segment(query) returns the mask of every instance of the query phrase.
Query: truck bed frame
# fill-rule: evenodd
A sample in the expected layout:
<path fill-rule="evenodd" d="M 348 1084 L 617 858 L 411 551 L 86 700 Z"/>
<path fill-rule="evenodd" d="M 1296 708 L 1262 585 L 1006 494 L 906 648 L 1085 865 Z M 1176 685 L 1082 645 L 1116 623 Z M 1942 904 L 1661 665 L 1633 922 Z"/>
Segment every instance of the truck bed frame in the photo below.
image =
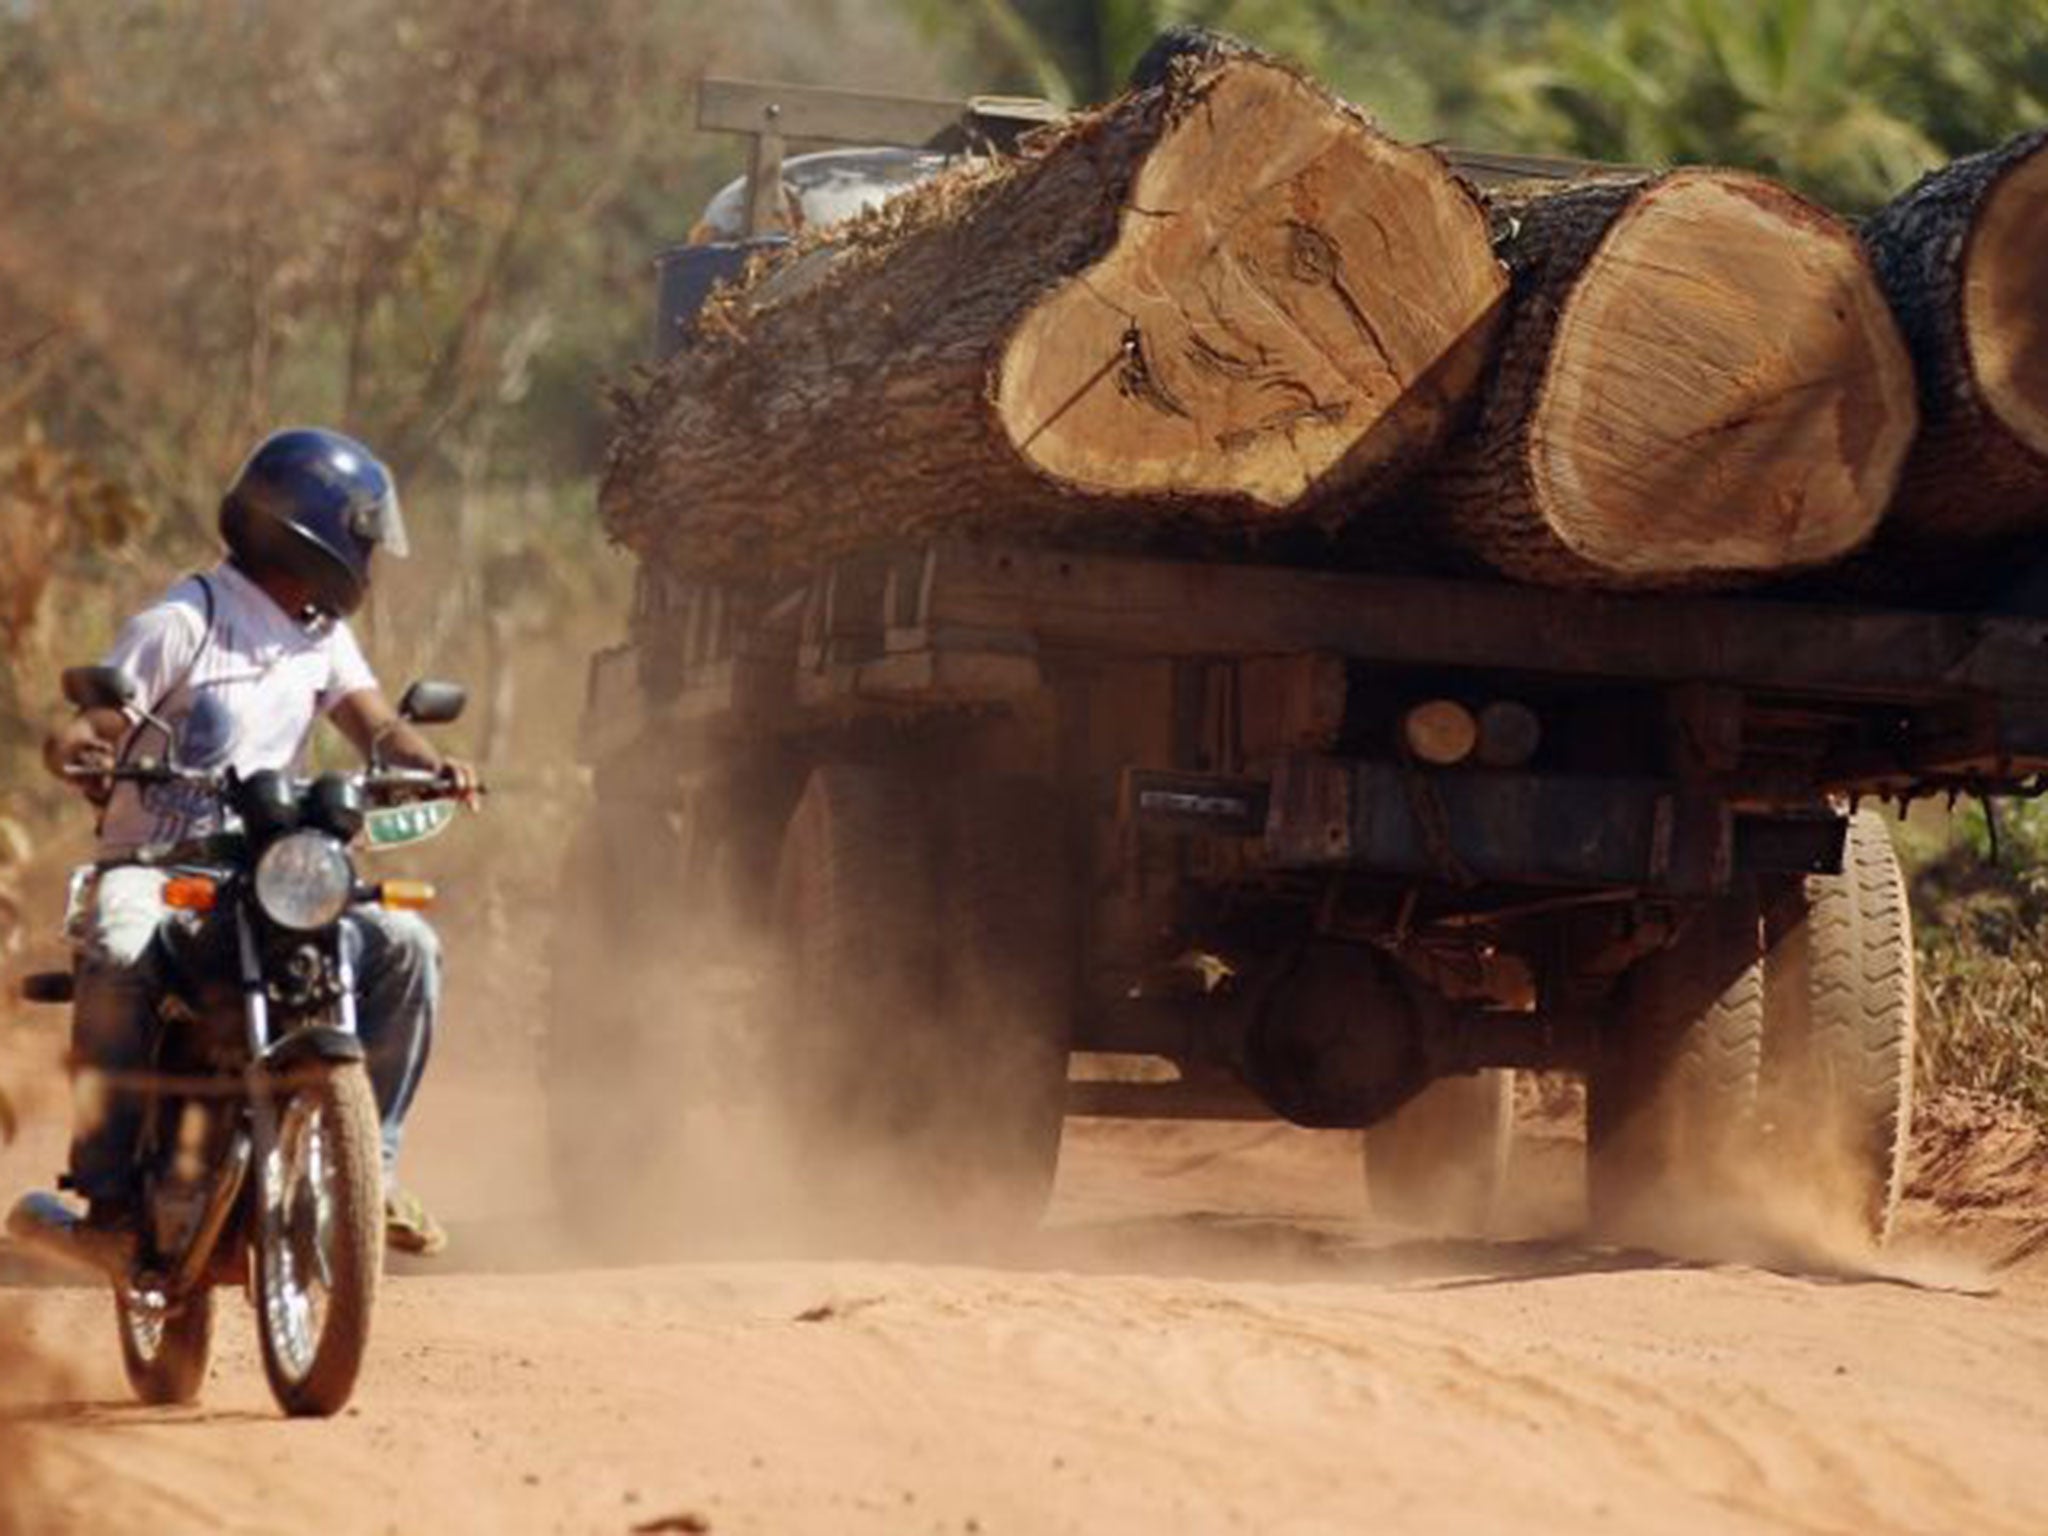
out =
<path fill-rule="evenodd" d="M 644 578 L 631 644 L 599 655 L 591 670 L 585 735 L 598 762 L 652 728 L 688 743 L 827 732 L 860 718 L 999 708 L 1044 690 L 1065 670 L 1123 659 L 1257 662 L 1294 750 L 1266 754 L 1266 763 L 1133 764 L 1126 790 L 1132 814 L 1159 825 L 1264 842 L 1264 866 L 1306 870 L 1348 867 L 1565 886 L 1621 883 L 1680 895 L 1721 889 L 1737 867 L 1831 868 L 1839 853 L 1839 819 L 1822 813 L 1834 798 L 2041 793 L 2048 776 L 2048 620 L 1741 599 L 1623 597 L 1485 583 L 1075 553 L 1003 544 L 948 542 L 833 562 L 802 578 L 755 588 Z M 1375 754 L 1337 752 L 1348 676 L 1360 670 L 1429 679 L 1455 693 L 1461 676 L 1500 690 L 1606 689 L 1661 743 L 1656 771 L 1429 771 Z"/>

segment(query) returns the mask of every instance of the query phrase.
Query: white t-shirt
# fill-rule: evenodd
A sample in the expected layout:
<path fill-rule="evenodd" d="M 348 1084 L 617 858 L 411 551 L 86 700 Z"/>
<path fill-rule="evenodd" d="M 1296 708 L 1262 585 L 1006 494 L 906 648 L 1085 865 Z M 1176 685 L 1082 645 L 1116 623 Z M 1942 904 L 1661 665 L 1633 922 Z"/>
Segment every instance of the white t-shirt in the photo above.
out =
<path fill-rule="evenodd" d="M 213 597 L 210 634 L 201 577 L 188 577 L 124 625 L 103 664 L 123 670 L 137 685 L 138 700 L 176 729 L 184 724 L 202 693 L 220 706 L 207 712 L 225 728 L 226 739 L 201 743 L 206 766 L 230 765 L 242 774 L 293 767 L 316 720 L 349 694 L 378 685 L 349 627 L 341 621 L 310 628 L 288 614 L 243 573 L 225 561 L 205 576 Z M 214 796 L 185 785 L 119 786 L 102 821 L 99 857 L 123 858 L 146 844 L 172 843 L 218 831 L 222 818 Z M 122 757 L 164 756 L 162 733 L 144 725 L 123 745 Z"/>

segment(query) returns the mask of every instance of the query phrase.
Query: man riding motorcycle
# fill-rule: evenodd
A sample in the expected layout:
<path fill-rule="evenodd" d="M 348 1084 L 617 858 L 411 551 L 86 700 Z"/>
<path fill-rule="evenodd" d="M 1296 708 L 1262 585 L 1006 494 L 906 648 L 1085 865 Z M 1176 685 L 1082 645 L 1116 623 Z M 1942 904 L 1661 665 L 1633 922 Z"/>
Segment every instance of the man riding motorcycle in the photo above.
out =
<path fill-rule="evenodd" d="M 382 692 L 346 621 L 368 593 L 375 553 L 407 554 L 400 502 L 390 473 L 364 445 L 331 430 L 300 428 L 275 433 L 256 447 L 221 501 L 218 527 L 228 555 L 214 570 L 181 581 L 124 625 L 104 663 L 129 676 L 146 711 L 177 731 L 203 695 L 213 700 L 204 717 L 228 738 L 212 745 L 218 759 L 243 775 L 293 765 L 318 717 L 329 716 L 367 760 L 443 773 L 461 798 L 474 798 L 477 780 L 469 765 L 444 758 L 404 721 Z M 140 1114 L 132 1096 L 94 1091 L 103 1074 L 132 1075 L 147 1069 L 151 1014 L 164 977 L 164 874 L 134 859 L 143 847 L 179 843 L 218 830 L 218 800 L 176 784 L 115 786 L 91 772 L 168 749 L 159 732 L 114 710 L 87 710 L 51 731 L 43 747 L 46 767 L 80 786 L 100 810 L 97 873 L 80 934 L 72 1053 L 78 1088 L 68 1187 L 88 1200 L 85 1230 L 95 1241 L 125 1243 L 135 1221 L 132 1161 Z M 438 1253 L 447 1238 L 426 1208 L 394 1181 L 403 1125 L 429 1054 L 438 1006 L 440 950 L 431 928 L 414 913 L 365 907 L 345 918 L 360 988 L 358 1020 L 381 1121 L 388 1244 L 404 1252 Z"/>

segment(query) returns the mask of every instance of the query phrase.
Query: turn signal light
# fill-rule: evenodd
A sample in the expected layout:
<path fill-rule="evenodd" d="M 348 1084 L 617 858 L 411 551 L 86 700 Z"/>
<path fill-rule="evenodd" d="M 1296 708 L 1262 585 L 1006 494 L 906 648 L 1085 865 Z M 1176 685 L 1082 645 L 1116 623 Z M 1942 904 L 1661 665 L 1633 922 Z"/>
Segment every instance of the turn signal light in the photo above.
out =
<path fill-rule="evenodd" d="M 217 882 L 211 878 L 200 876 L 179 876 L 167 879 L 162 892 L 162 901 L 165 907 L 179 911 L 210 912 L 215 908 L 217 895 Z"/>
<path fill-rule="evenodd" d="M 390 910 L 423 910 L 433 907 L 437 898 L 436 888 L 430 882 L 409 880 L 388 880 L 379 887 L 379 905 Z"/>

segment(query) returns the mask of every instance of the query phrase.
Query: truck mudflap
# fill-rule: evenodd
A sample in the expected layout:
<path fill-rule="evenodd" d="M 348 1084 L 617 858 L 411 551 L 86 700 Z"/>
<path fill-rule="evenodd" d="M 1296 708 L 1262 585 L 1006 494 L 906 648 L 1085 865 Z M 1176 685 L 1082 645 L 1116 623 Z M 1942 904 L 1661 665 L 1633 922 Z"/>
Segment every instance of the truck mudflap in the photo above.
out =
<path fill-rule="evenodd" d="M 1441 881 L 1454 885 L 1519 884 L 1589 889 L 1624 888 L 1674 896 L 1699 896 L 1725 890 L 1737 875 L 1769 872 L 1828 873 L 1839 871 L 1847 820 L 1828 811 L 1752 815 L 1669 780 L 1484 770 L 1432 771 L 1401 764 L 1300 756 L 1283 760 L 1268 781 L 1132 771 L 1124 799 L 1139 823 L 1160 830 L 1260 839 L 1265 866 L 1282 870 L 1350 870 Z"/>

